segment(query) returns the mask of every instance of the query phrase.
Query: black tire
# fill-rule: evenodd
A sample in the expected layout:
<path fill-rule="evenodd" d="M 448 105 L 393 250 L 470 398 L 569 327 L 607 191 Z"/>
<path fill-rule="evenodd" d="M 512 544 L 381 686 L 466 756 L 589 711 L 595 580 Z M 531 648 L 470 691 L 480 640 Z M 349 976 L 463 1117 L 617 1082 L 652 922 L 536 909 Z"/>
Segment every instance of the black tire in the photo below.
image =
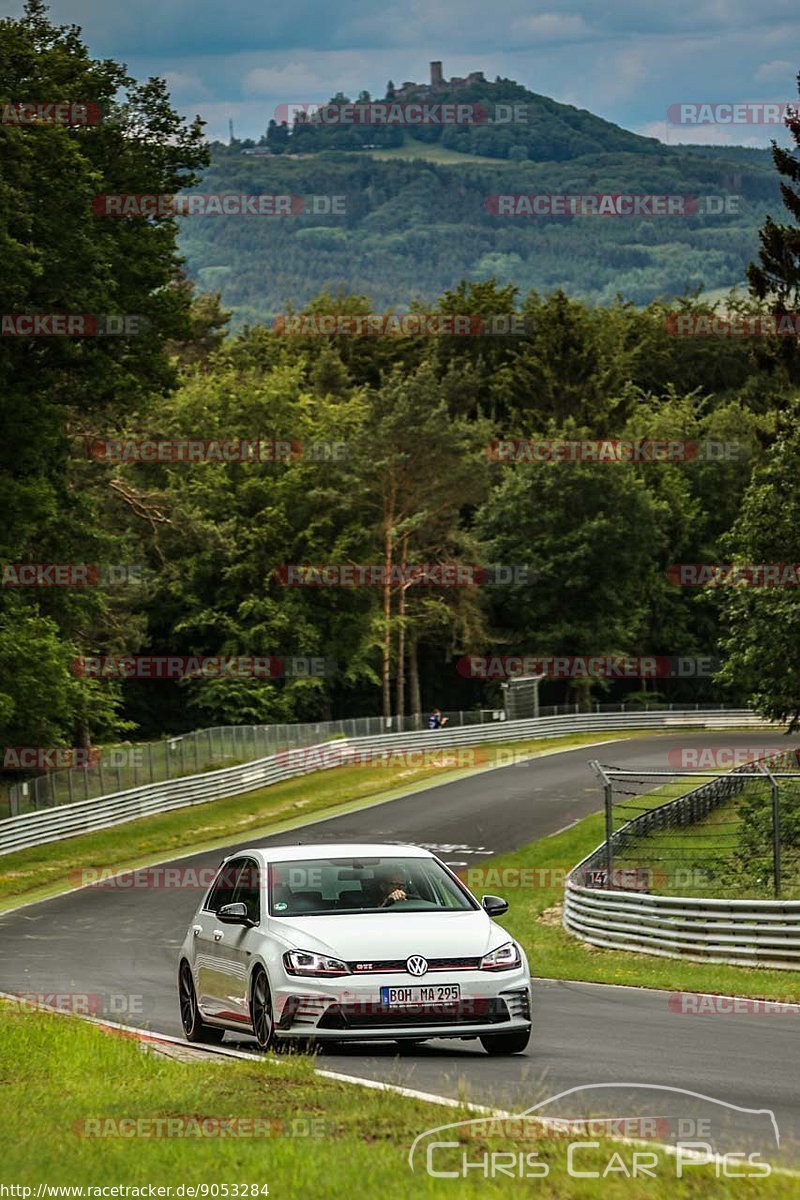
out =
<path fill-rule="evenodd" d="M 262 967 L 257 967 L 252 976 L 250 996 L 250 1006 L 252 1030 L 260 1050 L 265 1051 L 270 1049 L 274 1040 L 274 1024 L 269 985 L 266 973 Z"/>
<path fill-rule="evenodd" d="M 502 1034 L 481 1036 L 480 1040 L 486 1052 L 490 1055 L 509 1055 L 521 1053 L 527 1048 L 531 1034 L 531 1028 L 524 1030 Z"/>
<path fill-rule="evenodd" d="M 179 997 L 182 1024 L 186 1040 L 192 1043 L 218 1044 L 223 1040 L 224 1030 L 205 1024 L 200 1017 L 192 975 L 188 962 L 184 960 L 180 963 L 178 983 Z"/>

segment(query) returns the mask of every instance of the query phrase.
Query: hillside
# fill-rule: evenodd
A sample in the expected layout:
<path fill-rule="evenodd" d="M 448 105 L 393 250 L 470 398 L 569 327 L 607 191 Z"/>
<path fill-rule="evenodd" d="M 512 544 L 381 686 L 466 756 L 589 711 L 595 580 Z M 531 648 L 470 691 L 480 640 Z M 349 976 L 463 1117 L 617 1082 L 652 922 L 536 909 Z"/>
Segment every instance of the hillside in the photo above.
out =
<path fill-rule="evenodd" d="M 696 289 L 725 289 L 742 280 L 766 212 L 779 206 L 777 181 L 768 151 L 728 152 L 712 146 L 674 147 L 626 131 L 592 114 L 539 96 L 512 81 L 484 82 L 436 93 L 436 100 L 458 99 L 488 106 L 525 104 L 528 125 L 435 126 L 426 128 L 332 127 L 298 120 L 293 133 L 272 123 L 259 148 L 244 143 L 214 144 L 212 163 L 198 189 L 203 192 L 274 193 L 343 197 L 344 215 L 306 213 L 285 218 L 194 217 L 182 219 L 181 244 L 189 271 L 203 290 L 221 291 L 224 306 L 234 311 L 234 326 L 268 320 L 289 306 L 298 308 L 322 290 L 344 289 L 368 295 L 374 307 L 404 309 L 414 299 L 427 304 L 460 279 L 490 279 L 547 292 L 558 288 L 591 303 L 609 303 L 619 292 L 638 305 Z M 497 215 L 489 198 L 501 194 L 619 194 L 716 197 L 712 205 L 736 210 L 667 216 Z"/>
<path fill-rule="evenodd" d="M 634 134 L 583 109 L 561 103 L 505 78 L 490 82 L 482 79 L 456 86 L 453 80 L 437 84 L 409 84 L 380 98 L 371 98 L 368 92 L 360 92 L 356 104 L 384 103 L 468 104 L 474 106 L 475 122 L 452 124 L 409 125 L 405 130 L 397 125 L 369 123 L 326 124 L 313 116 L 286 112 L 273 119 L 260 143 L 278 154 L 318 153 L 329 149 L 366 152 L 376 145 L 380 149 L 392 149 L 411 141 L 456 152 L 467 157 L 475 156 L 533 162 L 566 161 L 596 152 L 658 154 L 663 150 L 657 139 Z M 331 105 L 349 104 L 352 99 L 340 93 L 331 100 Z"/>

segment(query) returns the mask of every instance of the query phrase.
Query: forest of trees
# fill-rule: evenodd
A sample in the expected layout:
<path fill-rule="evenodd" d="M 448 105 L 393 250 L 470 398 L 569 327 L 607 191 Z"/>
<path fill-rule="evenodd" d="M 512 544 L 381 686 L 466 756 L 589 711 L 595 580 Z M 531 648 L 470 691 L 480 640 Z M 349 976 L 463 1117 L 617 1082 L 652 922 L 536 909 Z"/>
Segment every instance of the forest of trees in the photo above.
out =
<path fill-rule="evenodd" d="M 609 304 L 620 294 L 639 305 L 701 289 L 716 290 L 740 283 L 766 213 L 781 204 L 776 177 L 767 152 L 740 162 L 662 147 L 663 153 L 652 154 L 648 140 L 646 152 L 595 150 L 567 162 L 493 164 L 465 157 L 464 163 L 378 158 L 329 150 L 309 156 L 247 157 L 235 142 L 230 148 L 215 142 L 199 192 L 341 197 L 345 213 L 300 214 L 285 218 L 181 217 L 180 244 L 190 277 L 205 291 L 219 291 L 235 327 L 268 321 L 291 305 L 301 307 L 323 290 L 366 292 L 377 309 L 400 308 L 414 298 L 429 304 L 461 277 L 481 282 L 491 278 L 518 286 L 521 292 L 562 290 L 591 304 Z M 732 211 L 697 212 L 686 216 L 500 216 L 491 210 L 490 196 L 540 194 L 618 194 L 714 197 L 713 209 L 728 204 Z"/>
<path fill-rule="evenodd" d="M 167 193 L 193 186 L 215 191 L 200 127 L 180 120 L 158 80 L 139 85 L 113 63 L 92 61 L 75 31 L 54 29 L 37 0 L 22 20 L 0 22 L 0 52 L 21 76 L 6 92 L 102 104 L 116 119 L 91 128 L 1 126 L 0 231 L 3 247 L 2 312 L 128 313 L 147 317 L 147 331 L 136 337 L 5 337 L 0 345 L 0 563 L 7 564 L 128 564 L 143 568 L 136 580 L 105 587 L 0 587 L 0 737 L 3 745 L 71 745 L 220 724 L 410 711 L 429 706 L 468 708 L 497 703 L 500 685 L 465 678 L 456 665 L 466 653 L 722 655 L 721 677 L 658 682 L 667 700 L 754 699 L 764 711 L 790 718 L 800 707 L 797 589 L 681 588 L 667 572 L 676 563 L 800 561 L 800 451 L 796 338 L 676 337 L 667 315 L 698 308 L 695 297 L 640 306 L 628 296 L 596 307 L 559 289 L 537 292 L 499 272 L 471 281 L 451 255 L 449 279 L 427 311 L 524 316 L 524 336 L 290 336 L 257 322 L 233 332 L 218 288 L 195 291 L 184 275 L 174 217 L 103 219 L 91 209 L 96 193 Z M 306 678 L 116 682 L 75 674 L 76 656 L 125 654 L 314 656 L 336 661 L 335 672 Z M 279 577 L 285 564 L 528 564 L 532 578 L 503 586 L 289 587 Z M 486 448 L 496 439 L 687 439 L 737 445 L 735 458 L 643 463 L 496 462 Z M 798 309 L 798 160 L 776 157 L 794 224 L 765 223 L 761 241 L 735 253 L 741 275 L 752 256 L 751 299 L 730 301 L 730 307 Z M 289 440 L 294 454 L 280 462 L 106 462 L 85 451 L 98 440 Z M 331 285 L 294 301 L 305 312 L 368 314 L 389 306 L 332 272 Z M 550 684 L 549 698 L 618 698 L 643 686 L 599 681 L 588 687 Z M 241 243 L 251 276 L 270 273 L 270 257 Z M 427 166 L 417 171 L 420 202 L 438 182 Z M 424 240 L 429 222 L 405 212 L 402 220 Z M 282 246 L 280 228 L 272 222 L 258 236 Z M 390 307 L 407 310 L 413 297 L 399 289 Z M 704 270 L 709 251 L 693 248 L 697 271 Z"/>

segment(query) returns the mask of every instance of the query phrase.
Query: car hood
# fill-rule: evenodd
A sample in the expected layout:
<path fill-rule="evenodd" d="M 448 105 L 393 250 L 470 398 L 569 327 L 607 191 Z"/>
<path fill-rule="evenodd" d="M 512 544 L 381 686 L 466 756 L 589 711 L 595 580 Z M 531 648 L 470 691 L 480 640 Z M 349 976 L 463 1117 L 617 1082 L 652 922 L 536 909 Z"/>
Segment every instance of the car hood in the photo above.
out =
<path fill-rule="evenodd" d="M 348 961 L 397 959 L 416 954 L 429 958 L 481 956 L 510 940 L 510 935 L 492 921 L 484 911 L 469 911 L 426 913 L 387 913 L 305 916 L 271 920 L 271 931 L 294 947 L 322 953 Z"/>

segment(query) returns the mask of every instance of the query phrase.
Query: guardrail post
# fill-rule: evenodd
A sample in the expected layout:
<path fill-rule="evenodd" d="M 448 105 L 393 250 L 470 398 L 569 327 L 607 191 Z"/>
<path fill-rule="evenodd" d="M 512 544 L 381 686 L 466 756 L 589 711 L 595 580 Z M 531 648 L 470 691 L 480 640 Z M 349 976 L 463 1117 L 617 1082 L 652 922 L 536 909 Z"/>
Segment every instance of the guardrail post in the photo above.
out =
<path fill-rule="evenodd" d="M 601 779 L 603 784 L 605 819 L 605 856 L 607 877 L 605 886 L 610 889 L 612 885 L 613 861 L 613 784 L 598 761 L 594 760 L 589 765 L 598 775 Z"/>
<path fill-rule="evenodd" d="M 604 785 L 605 824 L 606 840 L 606 854 L 607 886 L 610 890 L 613 885 L 613 820 L 613 786 L 609 780 Z"/>
<path fill-rule="evenodd" d="M 768 777 L 770 782 L 772 817 L 773 855 L 774 894 L 776 898 L 780 898 L 781 886 L 781 863 L 780 830 L 779 787 L 777 780 L 765 764 L 761 762 L 760 767 Z"/>

